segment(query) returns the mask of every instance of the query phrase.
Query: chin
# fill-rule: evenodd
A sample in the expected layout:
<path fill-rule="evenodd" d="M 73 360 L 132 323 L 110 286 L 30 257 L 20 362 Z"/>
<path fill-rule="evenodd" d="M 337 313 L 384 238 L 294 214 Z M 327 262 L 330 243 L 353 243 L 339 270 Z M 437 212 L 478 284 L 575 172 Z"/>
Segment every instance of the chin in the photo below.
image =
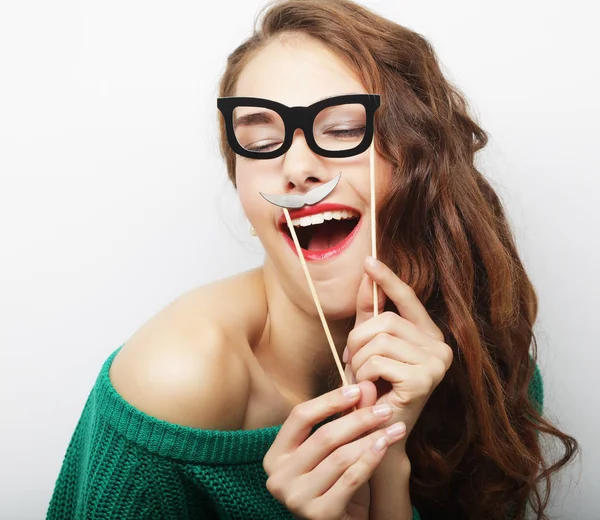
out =
<path fill-rule="evenodd" d="M 294 223 L 302 252 L 309 270 L 314 287 L 327 321 L 349 319 L 355 315 L 358 290 L 364 273 L 363 262 L 370 253 L 370 228 L 367 215 L 362 214 L 357 210 L 348 206 L 329 205 L 324 208 L 315 207 L 305 210 L 307 215 L 299 217 Z M 277 272 L 281 284 L 287 287 L 284 291 L 300 296 L 299 305 L 310 315 L 318 318 L 318 313 L 291 235 L 285 224 L 280 221 L 277 233 L 269 236 L 264 246 L 268 257 Z M 308 217 L 316 218 L 316 222 L 304 220 Z M 314 214 L 319 209 L 322 214 Z"/>
<path fill-rule="evenodd" d="M 362 258 L 352 258 L 347 257 L 346 259 L 350 265 L 339 265 L 335 275 L 330 277 L 313 276 L 313 283 L 324 314 L 327 320 L 332 320 L 347 319 L 353 317 L 356 312 L 357 296 L 363 272 L 362 265 Z M 307 296 L 308 301 L 312 306 L 315 315 L 318 316 L 315 304 L 304 276 L 302 276 L 303 287 L 303 291 Z"/>

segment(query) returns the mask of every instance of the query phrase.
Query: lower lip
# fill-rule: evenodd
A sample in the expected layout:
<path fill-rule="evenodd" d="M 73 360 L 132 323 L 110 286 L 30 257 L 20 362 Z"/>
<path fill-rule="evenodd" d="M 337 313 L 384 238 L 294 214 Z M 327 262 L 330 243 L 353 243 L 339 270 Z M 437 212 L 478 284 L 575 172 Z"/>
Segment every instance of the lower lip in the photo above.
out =
<path fill-rule="evenodd" d="M 363 220 L 361 216 L 358 223 L 347 237 L 339 243 L 329 249 L 323 250 L 308 250 L 302 249 L 303 256 L 306 260 L 310 261 L 325 260 L 333 257 L 344 251 L 351 243 L 358 232 Z M 295 245 L 291 237 L 288 236 L 286 232 L 282 231 L 281 232 L 284 238 L 292 249 L 295 254 L 298 255 Z"/>

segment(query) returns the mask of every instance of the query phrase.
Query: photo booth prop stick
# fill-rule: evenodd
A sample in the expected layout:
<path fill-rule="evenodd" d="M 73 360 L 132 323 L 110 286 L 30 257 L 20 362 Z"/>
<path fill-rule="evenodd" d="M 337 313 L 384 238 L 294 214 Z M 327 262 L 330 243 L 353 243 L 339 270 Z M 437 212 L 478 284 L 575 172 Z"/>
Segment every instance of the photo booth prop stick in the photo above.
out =
<path fill-rule="evenodd" d="M 293 209 L 301 208 L 305 205 L 313 205 L 319 202 L 329 195 L 337 185 L 341 177 L 341 171 L 334 179 L 310 191 L 303 195 L 298 194 L 278 195 L 269 195 L 261 192 L 260 195 L 272 204 L 282 207 L 284 215 L 294 243 L 305 276 L 328 342 L 342 380 L 343 386 L 347 386 L 348 383 L 332 337 L 311 277 L 298 239 L 289 213 L 288 208 Z"/>
<path fill-rule="evenodd" d="M 375 159 L 374 138 L 370 146 L 370 200 L 371 222 L 371 256 L 377 260 L 376 231 L 376 203 L 375 180 Z M 376 282 L 373 280 L 373 300 L 374 304 L 373 315 L 378 316 L 378 290 Z"/>
<path fill-rule="evenodd" d="M 345 376 L 343 368 L 336 349 L 326 320 L 319 300 L 317 295 L 309 272 L 296 234 L 287 208 L 282 208 L 295 245 L 306 278 L 323 327 L 337 367 L 341 377 L 343 386 L 347 386 L 348 382 Z"/>

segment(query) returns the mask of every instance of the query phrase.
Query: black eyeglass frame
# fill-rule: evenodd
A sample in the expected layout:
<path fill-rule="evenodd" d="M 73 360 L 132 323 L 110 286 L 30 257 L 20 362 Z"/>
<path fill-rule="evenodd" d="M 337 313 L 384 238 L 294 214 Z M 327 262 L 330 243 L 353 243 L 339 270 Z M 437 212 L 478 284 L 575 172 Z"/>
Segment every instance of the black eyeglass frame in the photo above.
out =
<path fill-rule="evenodd" d="M 224 118 L 227 138 L 229 145 L 236 154 L 253 159 L 270 159 L 278 157 L 286 153 L 291 146 L 295 130 L 299 128 L 303 131 L 307 144 L 312 151 L 321 156 L 332 158 L 342 158 L 357 155 L 368 149 L 373 139 L 374 127 L 374 113 L 380 105 L 380 94 L 347 94 L 324 99 L 308 106 L 299 106 L 289 107 L 285 105 L 268 99 L 252 97 L 225 97 L 217 98 L 217 106 Z M 314 138 L 313 131 L 314 120 L 320 111 L 329 107 L 344 104 L 360 104 L 364 106 L 366 114 L 365 133 L 362 141 L 356 146 L 347 150 L 326 150 L 318 146 Z M 233 112 L 235 108 L 244 106 L 260 107 L 272 110 L 279 114 L 284 123 L 285 133 L 284 141 L 278 149 L 265 152 L 259 152 L 248 150 L 242 147 L 235 136 L 233 121 Z"/>

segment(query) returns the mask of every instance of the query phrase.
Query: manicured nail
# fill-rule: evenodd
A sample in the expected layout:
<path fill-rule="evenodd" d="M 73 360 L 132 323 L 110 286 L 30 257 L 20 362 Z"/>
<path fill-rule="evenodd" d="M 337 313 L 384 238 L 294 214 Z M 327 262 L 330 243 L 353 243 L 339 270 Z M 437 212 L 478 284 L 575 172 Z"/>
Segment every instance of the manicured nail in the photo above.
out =
<path fill-rule="evenodd" d="M 380 405 L 374 406 L 373 411 L 374 414 L 378 416 L 383 417 L 387 416 L 391 414 L 392 410 L 391 406 L 387 404 L 382 404 Z"/>
<path fill-rule="evenodd" d="M 392 425 L 386 429 L 386 433 L 391 437 L 398 437 L 402 435 L 406 430 L 406 426 L 403 422 L 399 422 Z"/>
<path fill-rule="evenodd" d="M 360 391 L 360 389 L 358 385 L 353 385 L 351 386 L 344 387 L 343 386 L 342 391 L 345 397 L 349 399 L 352 399 L 359 395 Z"/>
<path fill-rule="evenodd" d="M 344 363 L 347 363 L 349 354 L 348 349 L 348 347 L 346 346 L 343 352 L 343 359 L 342 359 Z"/>
<path fill-rule="evenodd" d="M 374 257 L 370 256 L 368 256 L 366 260 L 367 265 L 373 269 L 375 269 L 378 267 L 379 263 Z"/>
<path fill-rule="evenodd" d="M 386 437 L 380 437 L 373 445 L 373 450 L 377 452 L 381 452 L 387 445 L 387 441 Z"/>

